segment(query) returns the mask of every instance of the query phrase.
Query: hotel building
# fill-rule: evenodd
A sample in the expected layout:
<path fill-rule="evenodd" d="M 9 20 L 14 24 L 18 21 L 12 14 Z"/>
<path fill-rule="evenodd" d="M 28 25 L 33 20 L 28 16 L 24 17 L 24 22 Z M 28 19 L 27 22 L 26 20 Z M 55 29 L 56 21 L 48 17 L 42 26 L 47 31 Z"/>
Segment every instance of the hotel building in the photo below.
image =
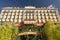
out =
<path fill-rule="evenodd" d="M 37 37 L 39 40 L 42 39 L 42 34 L 41 36 L 42 32 L 41 34 L 42 26 L 44 26 L 45 23 L 50 20 L 54 22 L 55 23 L 56 23 L 60 22 L 59 13 L 58 14 L 58 9 L 53 7 L 49 7 L 45 8 L 47 7 L 37 8 L 33 6 L 25 6 L 24 8 L 14 7 L 6 7 L 2 9 L 0 16 L 0 21 L 1 23 L 4 22 L 8 21 L 9 22 L 16 25 L 16 26 L 20 26 L 19 27 L 18 31 L 19 29 L 19 34 L 18 34 L 20 38 L 21 36 L 21 40 L 31 40 L 35 37 L 35 39 L 37 34 Z M 38 27 L 34 27 L 37 26 L 40 26 Z M 24 26 L 25 28 L 26 29 L 23 28 Z M 32 28 L 32 26 L 33 26 L 33 27 Z M 22 30 L 23 30 L 23 31 L 22 32 Z M 23 37 L 23 38 L 22 39 L 22 37 Z M 24 39 L 24 38 L 25 38 L 26 39 Z M 34 26 L 34 25 L 35 25 L 35 26 Z"/>
<path fill-rule="evenodd" d="M 24 25 L 25 24 L 33 24 L 39 26 L 46 23 L 46 22 L 50 20 L 53 21 L 55 22 L 53 23 L 58 23 L 60 20 L 59 16 L 58 9 L 53 7 L 49 7 L 45 8 L 47 7 L 37 8 L 33 6 L 25 6 L 24 8 L 14 7 L 4 7 L 1 12 L 0 17 L 0 22 L 4 22 L 7 21 L 15 24 L 19 24 L 21 26 L 22 21 Z"/>

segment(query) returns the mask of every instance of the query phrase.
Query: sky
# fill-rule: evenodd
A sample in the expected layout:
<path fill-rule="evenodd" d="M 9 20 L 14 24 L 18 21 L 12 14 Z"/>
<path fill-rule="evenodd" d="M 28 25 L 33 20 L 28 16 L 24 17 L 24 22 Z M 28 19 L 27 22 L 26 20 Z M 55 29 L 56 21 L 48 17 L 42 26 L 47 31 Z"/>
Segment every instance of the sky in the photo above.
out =
<path fill-rule="evenodd" d="M 57 8 L 58 8 L 59 13 L 60 11 L 60 0 L 0 0 L 0 13 L 3 7 L 21 7 L 30 6 L 34 6 L 39 8 L 42 7 L 49 7 L 47 6 L 52 5 Z"/>

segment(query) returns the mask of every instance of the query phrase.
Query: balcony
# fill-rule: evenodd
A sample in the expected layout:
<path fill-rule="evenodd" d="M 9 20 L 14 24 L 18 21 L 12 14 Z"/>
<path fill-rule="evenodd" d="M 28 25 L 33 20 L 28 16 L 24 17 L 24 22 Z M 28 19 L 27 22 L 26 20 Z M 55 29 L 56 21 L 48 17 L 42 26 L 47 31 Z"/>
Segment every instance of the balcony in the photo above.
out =
<path fill-rule="evenodd" d="M 35 25 L 39 26 L 43 26 L 45 24 L 40 24 L 38 23 Z"/>
<path fill-rule="evenodd" d="M 31 21 L 33 20 L 29 21 L 24 21 L 24 24 L 36 24 L 36 21 Z"/>
<path fill-rule="evenodd" d="M 22 26 L 22 24 L 15 23 L 14 25 L 17 26 Z"/>

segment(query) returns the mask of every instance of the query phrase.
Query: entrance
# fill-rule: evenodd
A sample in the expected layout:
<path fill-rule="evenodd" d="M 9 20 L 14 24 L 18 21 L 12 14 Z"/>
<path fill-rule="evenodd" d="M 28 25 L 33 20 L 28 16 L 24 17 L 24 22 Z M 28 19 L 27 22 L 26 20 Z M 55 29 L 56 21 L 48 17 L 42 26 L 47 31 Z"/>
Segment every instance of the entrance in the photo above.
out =
<path fill-rule="evenodd" d="M 20 40 L 40 40 L 41 38 L 41 34 L 38 32 L 22 32 L 20 33 L 19 34 Z"/>
<path fill-rule="evenodd" d="M 20 35 L 20 40 L 40 40 L 41 37 L 36 35 L 22 35 L 21 37 Z"/>

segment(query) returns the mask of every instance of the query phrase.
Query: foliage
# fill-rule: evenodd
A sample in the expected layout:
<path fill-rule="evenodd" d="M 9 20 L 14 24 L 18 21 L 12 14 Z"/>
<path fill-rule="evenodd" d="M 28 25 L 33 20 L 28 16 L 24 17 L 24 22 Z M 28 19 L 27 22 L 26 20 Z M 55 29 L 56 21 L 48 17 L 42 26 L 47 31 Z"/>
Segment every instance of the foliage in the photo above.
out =
<path fill-rule="evenodd" d="M 56 36 L 54 34 L 55 30 L 54 32 L 55 28 L 55 26 L 53 22 L 52 21 L 48 21 L 45 25 L 43 30 L 43 34 L 44 40 L 56 40 L 54 36 Z"/>
<path fill-rule="evenodd" d="M 38 27 L 31 27 L 32 31 L 34 32 L 38 32 Z"/>
<path fill-rule="evenodd" d="M 38 27 L 34 27 L 28 26 L 24 26 L 21 28 L 22 32 L 29 32 L 31 30 L 33 32 L 38 32 Z"/>
<path fill-rule="evenodd" d="M 18 32 L 18 27 L 14 26 L 13 25 L 12 32 L 12 37 L 11 35 L 12 40 L 17 40 Z"/>
<path fill-rule="evenodd" d="M 2 26 L 1 24 L 0 31 L 0 40 L 14 40 L 17 36 L 18 31 L 17 27 L 13 26 L 8 22 L 5 22 Z"/>
<path fill-rule="evenodd" d="M 60 40 L 60 23 L 58 23 L 57 25 L 56 23 L 55 34 L 55 38 L 58 40 Z"/>
<path fill-rule="evenodd" d="M 18 34 L 17 36 L 18 32 L 18 27 L 15 26 L 10 24 L 9 22 L 6 22 L 2 25 L 0 25 L 0 40 L 21 40 L 21 37 L 18 37 Z M 43 29 L 42 36 L 43 36 L 43 40 L 60 40 L 60 23 L 59 23 L 55 25 L 54 26 L 54 22 L 50 21 L 48 21 L 45 25 Z M 21 27 L 21 29 L 22 31 L 20 32 L 29 32 L 30 28 L 32 32 L 38 32 L 39 28 L 40 27 L 34 27 L 28 26 L 25 26 Z M 32 40 L 38 40 L 39 39 L 36 35 Z"/>
<path fill-rule="evenodd" d="M 0 30 L 0 40 L 11 40 L 12 30 L 10 28 L 10 24 L 9 24 L 5 22 L 1 27 Z"/>
<path fill-rule="evenodd" d="M 35 37 L 31 40 L 37 40 L 37 36 L 33 36 Z"/>
<path fill-rule="evenodd" d="M 24 26 L 20 29 L 22 29 L 22 32 L 26 32 L 30 30 L 28 29 L 31 27 L 25 26 Z"/>

